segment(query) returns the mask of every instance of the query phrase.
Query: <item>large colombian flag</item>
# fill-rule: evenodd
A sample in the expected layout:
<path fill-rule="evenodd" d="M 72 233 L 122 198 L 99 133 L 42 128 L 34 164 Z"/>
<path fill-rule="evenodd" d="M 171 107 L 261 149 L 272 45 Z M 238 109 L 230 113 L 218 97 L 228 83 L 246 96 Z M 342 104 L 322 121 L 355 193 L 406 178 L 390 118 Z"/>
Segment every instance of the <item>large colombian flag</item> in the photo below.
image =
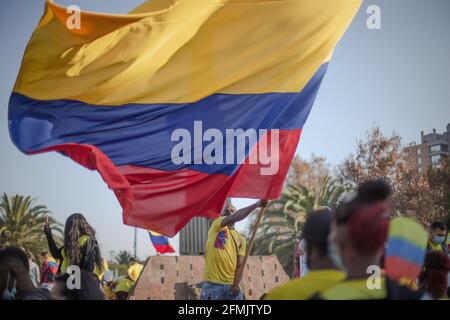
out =
<path fill-rule="evenodd" d="M 334 48 L 353 18 L 360 4 L 360 0 L 155 0 L 146 2 L 128 14 L 119 15 L 81 12 L 79 29 L 67 28 L 73 13 L 49 0 L 45 7 L 45 12 L 28 44 L 9 105 L 9 128 L 12 141 L 25 154 L 55 151 L 67 156 L 87 168 L 98 171 L 107 184 L 115 193 L 123 209 L 123 219 L 126 224 L 156 231 L 172 237 L 194 216 L 217 217 L 227 197 L 243 197 L 273 199 L 279 197 L 288 168 L 297 146 L 302 128 L 307 118 Z M 265 162 L 236 161 L 231 164 L 212 160 L 224 154 L 243 160 L 255 154 L 258 149 L 269 150 L 275 134 L 279 140 L 279 154 L 274 155 L 279 165 L 275 174 L 262 174 Z M 241 129 L 241 138 L 248 129 L 265 129 L 256 141 L 245 140 L 245 150 L 227 146 L 219 140 L 208 156 L 197 151 L 229 129 Z M 180 141 L 173 140 L 173 132 L 181 128 L 196 136 L 191 146 L 192 160 L 181 163 L 173 160 L 173 149 Z M 198 139 L 198 135 L 209 129 L 215 134 Z M 185 149 L 178 157 L 190 156 Z"/>

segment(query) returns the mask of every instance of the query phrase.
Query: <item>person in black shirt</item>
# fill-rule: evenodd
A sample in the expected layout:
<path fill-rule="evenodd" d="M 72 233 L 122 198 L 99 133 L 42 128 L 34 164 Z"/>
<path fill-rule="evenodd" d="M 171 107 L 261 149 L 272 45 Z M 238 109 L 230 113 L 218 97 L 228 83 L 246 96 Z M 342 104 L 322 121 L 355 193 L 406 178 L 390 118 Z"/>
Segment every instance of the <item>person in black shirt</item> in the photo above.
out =
<path fill-rule="evenodd" d="M 79 288 L 70 288 L 66 283 L 71 282 L 69 274 L 66 273 L 56 279 L 55 285 L 52 289 L 52 293 L 51 293 L 53 300 L 105 300 L 105 295 L 101 289 L 99 280 L 92 274 L 86 271 L 81 270 L 80 275 L 80 284 Z"/>

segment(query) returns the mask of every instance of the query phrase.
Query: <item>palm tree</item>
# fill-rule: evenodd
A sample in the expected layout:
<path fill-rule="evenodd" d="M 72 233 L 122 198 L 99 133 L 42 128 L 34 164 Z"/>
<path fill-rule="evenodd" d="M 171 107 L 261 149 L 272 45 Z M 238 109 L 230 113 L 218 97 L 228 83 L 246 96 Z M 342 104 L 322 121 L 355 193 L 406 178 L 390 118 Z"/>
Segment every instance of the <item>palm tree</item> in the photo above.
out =
<path fill-rule="evenodd" d="M 115 262 L 119 264 L 126 265 L 129 263 L 130 258 L 132 258 L 133 257 L 131 253 L 130 252 L 125 250 L 122 250 L 118 252 L 119 253 L 115 255 Z"/>
<path fill-rule="evenodd" d="M 48 249 L 47 242 L 42 229 L 45 222 L 48 216 L 48 222 L 52 228 L 60 235 L 62 234 L 61 225 L 51 215 L 50 211 L 44 205 L 35 205 L 36 199 L 29 196 L 14 195 L 11 198 L 3 192 L 0 202 L 0 242 L 5 246 L 14 246 L 30 252 L 34 255 L 35 259 L 39 256 L 39 253 Z M 56 240 L 60 242 L 61 237 L 57 235 Z"/>
<path fill-rule="evenodd" d="M 271 205 L 266 211 L 256 237 L 254 245 L 252 249 L 252 254 L 259 255 L 270 255 L 275 254 L 288 275 L 293 275 L 293 256 L 301 230 L 305 221 L 307 213 L 312 211 L 322 206 L 335 207 L 342 196 L 346 189 L 338 184 L 336 180 L 326 177 L 322 182 L 319 191 L 316 193 L 304 186 L 296 186 L 290 185 L 285 188 L 279 200 L 275 201 Z"/>

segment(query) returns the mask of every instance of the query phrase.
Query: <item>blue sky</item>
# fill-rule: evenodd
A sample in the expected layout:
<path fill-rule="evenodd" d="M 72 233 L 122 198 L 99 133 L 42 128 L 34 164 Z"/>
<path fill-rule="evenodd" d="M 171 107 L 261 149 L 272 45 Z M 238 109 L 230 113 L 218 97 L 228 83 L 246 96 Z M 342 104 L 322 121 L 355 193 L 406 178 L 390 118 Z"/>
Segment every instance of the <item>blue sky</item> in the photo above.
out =
<path fill-rule="evenodd" d="M 450 36 L 450 0 L 366 0 L 349 29 L 337 48 L 313 109 L 304 129 L 297 153 L 307 158 L 312 153 L 326 157 L 331 165 L 337 164 L 355 149 L 356 140 L 374 125 L 379 125 L 385 134 L 396 133 L 403 137 L 403 144 L 420 140 L 420 131 L 443 130 L 450 121 Z M 105 256 L 109 257 L 111 250 L 131 250 L 133 242 L 133 228 L 122 224 L 121 209 L 111 191 L 106 187 L 97 173 L 86 170 L 66 158 L 54 153 L 31 156 L 22 155 L 12 144 L 9 138 L 7 123 L 8 100 L 15 81 L 23 53 L 29 38 L 43 12 L 44 0 L 1 0 L 0 5 L 0 37 L 1 41 L 0 78 L 0 192 L 24 194 L 39 198 L 39 203 L 45 204 L 61 222 L 73 212 L 83 212 L 96 230 Z M 83 10 L 123 13 L 140 4 L 143 0 L 56 0 L 63 5 L 78 4 Z M 382 30 L 370 30 L 366 28 L 367 7 L 373 4 L 380 5 Z M 141 258 L 154 253 L 146 233 L 140 230 L 138 240 L 138 254 Z M 248 200 L 237 200 L 238 207 L 252 202 Z M 178 243 L 176 237 L 170 241 L 177 249 Z M 241 230 L 246 226 L 245 222 L 238 225 Z"/>

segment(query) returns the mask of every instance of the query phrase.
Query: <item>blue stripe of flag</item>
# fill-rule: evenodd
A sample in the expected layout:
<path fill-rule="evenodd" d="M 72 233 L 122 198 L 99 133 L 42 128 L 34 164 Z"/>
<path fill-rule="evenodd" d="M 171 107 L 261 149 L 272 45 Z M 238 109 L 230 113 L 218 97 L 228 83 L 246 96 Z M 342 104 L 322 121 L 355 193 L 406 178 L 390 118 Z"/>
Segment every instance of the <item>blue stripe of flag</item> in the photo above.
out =
<path fill-rule="evenodd" d="M 386 257 L 391 257 L 393 256 L 398 257 L 415 264 L 422 265 L 425 254 L 425 248 L 422 248 L 403 238 L 397 237 L 391 237 L 388 241 L 386 252 Z"/>
<path fill-rule="evenodd" d="M 161 246 L 165 245 L 169 245 L 169 242 L 167 237 L 162 235 L 154 235 L 150 232 L 149 231 L 150 238 L 154 246 L 155 245 Z"/>
<path fill-rule="evenodd" d="M 298 93 L 226 94 L 214 94 L 199 101 L 188 103 L 131 104 L 119 106 L 100 106 L 72 100 L 36 100 L 17 93 L 12 93 L 9 105 L 9 128 L 12 141 L 23 153 L 30 153 L 61 144 L 73 143 L 93 145 L 100 149 L 116 166 L 131 165 L 166 171 L 186 169 L 194 170 L 209 174 L 218 173 L 231 175 L 240 167 L 240 163 L 227 164 L 223 163 L 206 164 L 206 161 L 176 164 L 172 161 L 171 152 L 178 141 L 171 141 L 171 135 L 177 129 L 186 129 L 194 137 L 194 122 L 202 121 L 203 132 L 209 129 L 218 129 L 225 137 L 227 129 L 266 129 L 293 130 L 302 128 L 308 116 L 328 64 L 324 63 L 304 88 Z M 244 159 L 252 147 L 247 140 Z M 209 142 L 202 141 L 203 146 L 197 145 L 202 151 Z M 235 156 L 238 152 L 237 146 L 233 146 Z"/>

